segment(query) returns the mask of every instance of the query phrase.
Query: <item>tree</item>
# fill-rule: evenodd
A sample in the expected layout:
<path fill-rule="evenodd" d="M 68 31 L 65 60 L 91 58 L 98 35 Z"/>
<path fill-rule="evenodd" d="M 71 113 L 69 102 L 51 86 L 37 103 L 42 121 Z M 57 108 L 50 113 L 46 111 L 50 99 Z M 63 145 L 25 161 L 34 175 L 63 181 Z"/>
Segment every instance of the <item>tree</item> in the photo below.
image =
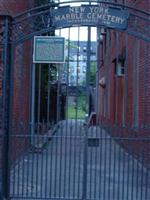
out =
<path fill-rule="evenodd" d="M 91 61 L 90 70 L 90 83 L 91 85 L 95 85 L 96 83 L 96 61 Z"/>
<path fill-rule="evenodd" d="M 90 81 L 89 79 L 90 83 L 89 84 L 94 86 L 96 83 L 96 61 L 91 61 L 90 68 Z M 82 82 L 82 85 L 86 85 L 86 75 Z"/>

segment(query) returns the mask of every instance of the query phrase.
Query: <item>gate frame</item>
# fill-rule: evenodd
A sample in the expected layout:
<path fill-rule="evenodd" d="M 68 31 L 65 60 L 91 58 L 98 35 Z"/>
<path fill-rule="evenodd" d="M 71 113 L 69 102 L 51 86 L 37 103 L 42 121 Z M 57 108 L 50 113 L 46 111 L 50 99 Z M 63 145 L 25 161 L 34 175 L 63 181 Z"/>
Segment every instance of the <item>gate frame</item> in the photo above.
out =
<path fill-rule="evenodd" d="M 2 199 L 7 199 L 9 196 L 9 183 L 10 161 L 9 157 L 10 155 L 10 151 L 9 153 L 10 147 L 10 128 L 11 118 L 10 120 L 11 114 L 11 88 L 11 81 L 12 83 L 11 77 L 12 79 L 11 72 L 12 74 L 11 65 L 11 33 L 12 17 L 9 15 L 2 15 L 4 16 L 0 16 L 3 20 L 3 39 L 2 43 L 3 47 L 3 66 L 4 70 L 3 75 L 3 83 L 2 108 L 3 112 L 2 119 L 2 152 L 1 151 L 0 153 L 2 153 L 2 183 L 1 193 Z"/>
<path fill-rule="evenodd" d="M 55 27 L 51 27 L 41 28 L 40 30 L 32 32 L 28 34 L 19 35 L 22 31 L 18 32 L 18 38 L 14 38 L 13 33 L 14 30 L 17 25 L 20 26 L 20 23 L 24 22 L 42 14 L 43 13 L 47 12 L 51 9 L 67 3 L 68 4 L 77 2 L 83 3 L 81 2 L 92 3 L 100 3 L 104 5 L 112 6 L 118 8 L 131 10 L 136 12 L 135 16 L 140 19 L 146 21 L 150 23 L 149 13 L 143 10 L 138 9 L 133 7 L 122 4 L 110 2 L 100 1 L 80 1 L 69 1 L 57 3 L 52 3 L 48 4 L 28 10 L 19 14 L 14 17 L 8 15 L 4 15 L 0 16 L 3 20 L 4 27 L 3 34 L 3 43 L 2 41 L 3 49 L 3 65 L 4 69 L 3 92 L 3 106 L 2 129 L 2 158 L 3 162 L 2 167 L 2 199 L 9 199 L 10 167 L 10 150 L 11 118 L 11 103 L 12 85 L 12 75 L 13 71 L 12 60 L 11 56 L 13 52 L 14 47 L 30 39 L 35 35 L 39 35 L 45 33 L 55 30 Z M 150 36 L 147 37 L 143 35 L 136 30 L 134 31 L 126 30 L 120 31 L 145 41 L 146 42 L 150 42 Z M 103 27 L 106 28 L 108 27 Z"/>

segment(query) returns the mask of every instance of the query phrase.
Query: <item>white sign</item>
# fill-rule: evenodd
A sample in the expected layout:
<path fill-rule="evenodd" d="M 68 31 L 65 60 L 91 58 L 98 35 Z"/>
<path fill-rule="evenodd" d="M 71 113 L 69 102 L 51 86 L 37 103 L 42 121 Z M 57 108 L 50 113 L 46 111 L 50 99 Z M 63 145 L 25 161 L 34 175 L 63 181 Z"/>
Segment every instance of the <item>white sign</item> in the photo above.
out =
<path fill-rule="evenodd" d="M 33 59 L 33 63 L 64 63 L 65 61 L 65 38 L 61 37 L 49 36 L 35 36 L 34 39 L 34 46 Z"/>

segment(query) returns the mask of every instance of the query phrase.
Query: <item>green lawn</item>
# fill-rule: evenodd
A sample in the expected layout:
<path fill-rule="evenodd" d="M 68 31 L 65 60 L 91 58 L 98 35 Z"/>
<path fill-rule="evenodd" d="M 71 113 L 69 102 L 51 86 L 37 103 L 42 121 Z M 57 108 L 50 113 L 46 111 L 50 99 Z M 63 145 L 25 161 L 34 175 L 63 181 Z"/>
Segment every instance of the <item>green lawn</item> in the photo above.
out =
<path fill-rule="evenodd" d="M 76 119 L 76 118 L 80 119 L 84 119 L 85 117 L 86 111 L 85 113 L 86 98 L 85 96 L 79 96 L 75 105 L 69 105 L 68 108 L 68 112 L 67 110 L 68 114 L 67 112 L 68 119 Z"/>
<path fill-rule="evenodd" d="M 76 109 L 74 105 L 73 107 L 72 105 L 68 107 L 68 117 L 69 119 L 73 119 L 77 118 L 80 119 L 84 119 L 85 117 L 85 113 L 86 115 L 85 111 L 84 111 L 80 108 Z"/>

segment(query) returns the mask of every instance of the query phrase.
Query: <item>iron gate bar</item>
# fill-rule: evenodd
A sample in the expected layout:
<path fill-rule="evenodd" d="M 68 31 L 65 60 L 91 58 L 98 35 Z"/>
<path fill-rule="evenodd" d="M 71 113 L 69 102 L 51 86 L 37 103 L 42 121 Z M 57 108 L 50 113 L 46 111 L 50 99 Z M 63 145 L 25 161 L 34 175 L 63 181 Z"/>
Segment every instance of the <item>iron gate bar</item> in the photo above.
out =
<path fill-rule="evenodd" d="M 113 139 L 116 140 L 116 141 L 121 139 L 122 140 L 137 141 L 149 141 L 150 143 L 150 138 L 148 137 L 141 138 L 129 137 L 131 138 L 127 137 L 118 137 L 120 136 L 116 137 L 118 136 L 113 136 Z M 27 135 L 23 135 L 25 136 L 21 135 L 16 135 L 18 134 L 14 135 L 13 134 L 10 136 L 15 137 L 22 138 L 26 138 L 30 137 Z M 68 138 L 72 138 L 75 139 L 75 138 L 79 139 L 81 136 L 77 135 L 78 136 L 69 136 L 65 135 L 67 136 L 62 136 L 62 137 L 70 139 Z M 111 138 L 102 136 L 103 137 L 97 137 L 97 139 L 102 140 L 109 140 L 107 141 L 111 140 Z M 43 136 L 38 135 L 38 139 L 39 138 L 43 139 Z M 60 136 L 55 136 L 57 135 L 53 136 L 56 138 L 60 138 Z M 133 128 L 130 130 L 134 130 Z M 36 135 L 35 138 L 37 137 Z"/>
<path fill-rule="evenodd" d="M 147 71 L 149 66 L 148 65 L 149 53 L 148 53 L 150 48 L 147 43 L 145 43 L 144 48 L 144 82 L 147 82 L 148 84 Z M 145 193 L 147 194 L 145 196 L 148 200 L 148 186 L 149 182 L 148 181 L 150 177 L 149 173 L 147 171 L 146 176 L 147 177 L 146 184 L 146 189 Z M 145 115 L 144 119 L 145 124 L 144 122 L 144 126 L 146 123 L 147 118 L 146 120 L 147 112 L 146 105 L 144 105 L 145 109 L 144 112 L 145 110 L 144 115 Z M 144 87 L 144 100 L 146 100 L 147 96 L 147 89 L 148 88 Z"/>
<path fill-rule="evenodd" d="M 75 84 L 76 90 L 75 94 L 76 92 L 75 101 L 75 133 L 77 133 L 78 126 L 77 123 L 78 107 L 77 108 L 78 104 L 78 83 L 79 85 L 78 78 L 79 74 L 78 73 L 79 55 L 79 40 L 80 28 L 81 27 L 77 26 L 77 57 L 75 63 L 76 61 L 76 77 Z M 76 184 L 76 169 L 77 157 L 77 153 L 75 150 L 73 156 L 74 157 L 73 170 L 73 178 L 74 176 L 73 185 L 73 198 L 75 198 Z M 75 135 L 75 147 L 77 144 L 77 139 Z"/>
<path fill-rule="evenodd" d="M 65 93 L 68 98 L 69 94 L 68 86 L 69 84 L 69 61 L 70 45 L 70 29 L 69 27 L 67 34 L 67 43 L 68 49 L 66 55 L 67 53 L 67 60 L 66 58 L 67 64 L 67 70 L 66 85 Z M 67 180 L 66 180 L 65 176 L 66 178 L 67 172 L 66 174 L 67 164 L 67 148 L 69 145 L 69 143 L 66 137 L 65 153 L 65 162 L 64 169 L 65 167 L 64 174 L 64 185 L 66 185 Z M 67 97 L 66 101 L 65 109 L 66 111 L 65 115 L 68 120 L 68 109 L 69 101 Z M 65 125 L 66 127 L 66 136 L 68 135 L 68 121 L 67 120 Z M 63 191 L 63 196 L 66 197 L 65 194 L 65 187 Z M 69 170 L 70 172 L 70 166 L 68 166 Z M 68 192 L 69 193 L 69 190 L 68 188 Z M 68 196 L 70 195 L 68 194 Z M 71 154 L 70 155 L 71 157 Z"/>
<path fill-rule="evenodd" d="M 10 164 L 10 151 L 9 144 L 10 146 L 10 133 L 11 119 L 10 115 L 11 109 L 11 103 L 10 99 L 11 95 L 11 83 L 12 79 L 11 74 L 12 73 L 11 68 L 11 40 L 10 42 L 11 36 L 11 23 L 12 19 L 10 16 L 6 15 L 2 17 L 4 17 L 3 26 L 4 30 L 3 35 L 3 39 L 2 43 L 4 51 L 3 54 L 3 68 L 4 72 L 3 74 L 4 78 L 3 83 L 3 107 L 2 126 L 2 192 L 2 197 L 8 198 L 9 194 L 9 180 L 10 174 L 9 176 Z"/>
<path fill-rule="evenodd" d="M 42 199 L 39 197 L 35 198 L 37 197 L 29 198 L 31 197 L 11 197 L 8 199 L 13 200 L 17 200 L 17 199 L 21 200 L 25 200 L 23 199 L 28 200 L 32 200 L 37 199 L 38 200 L 39 199 L 40 200 Z M 82 200 L 82 198 L 79 199 L 75 198 L 47 198 L 47 197 L 43 199 L 42 200 Z M 93 199 L 85 199 L 88 200 L 95 200 Z"/>
<path fill-rule="evenodd" d="M 125 37 L 125 55 L 124 70 L 125 77 L 124 84 L 124 92 L 125 90 L 124 98 L 124 108 L 125 106 L 124 111 L 124 126 L 126 125 L 125 123 L 127 111 L 127 103 L 126 105 L 125 101 L 127 98 L 127 94 L 128 88 L 127 90 L 128 84 L 128 55 L 129 57 L 128 52 L 128 35 L 123 36 Z M 126 192 L 124 188 L 125 184 L 125 177 L 123 180 L 123 184 L 122 189 L 123 191 L 122 198 L 125 192 Z M 123 168 L 123 178 L 125 174 L 125 168 Z M 125 162 L 125 157 L 124 155 L 123 161 Z M 129 174 L 127 177 L 127 180 L 129 179 Z M 129 186 L 128 182 L 128 180 L 127 183 Z"/>
<path fill-rule="evenodd" d="M 149 65 L 148 67 L 149 54 L 149 50 L 150 48 L 149 46 L 149 42 L 148 45 L 145 41 L 144 43 L 144 85 L 147 85 L 148 83 L 148 78 L 147 73 Z M 147 111 L 146 104 L 144 106 L 144 124 L 146 124 L 146 120 L 147 120 L 146 118 L 148 113 Z M 148 90 L 147 92 L 148 88 L 146 87 L 144 87 L 144 98 L 145 102 L 147 98 Z M 147 128 L 149 128 L 148 126 Z"/>
<path fill-rule="evenodd" d="M 100 39 L 101 29 L 97 29 L 97 60 L 96 71 L 95 75 L 96 79 L 96 85 L 99 85 L 100 74 L 99 71 L 101 63 L 100 63 L 102 58 L 101 57 L 101 53 L 100 51 L 101 47 L 101 43 Z M 99 107 L 100 107 L 98 103 L 99 95 L 98 90 L 99 92 L 99 87 L 96 87 L 95 93 L 96 97 L 95 102 L 95 108 L 96 116 L 99 116 L 98 115 L 100 109 Z M 97 117 L 96 118 L 96 137 L 98 137 L 98 130 L 97 126 L 98 122 L 98 117 Z M 100 171 L 98 179 L 98 183 L 100 184 L 100 175 L 101 171 Z M 100 197 L 100 188 L 98 193 L 98 190 L 97 193 L 99 194 L 98 196 Z M 98 154 L 97 152 L 96 159 L 97 159 Z M 100 146 L 100 141 L 99 144 Z M 98 165 L 98 160 L 97 163 Z M 96 193 L 96 191 L 94 192 Z M 101 146 L 102 148 L 102 145 Z"/>
<path fill-rule="evenodd" d="M 68 55 L 67 62 L 67 96 L 69 96 L 69 86 L 68 88 L 69 82 L 69 74 L 70 66 L 69 67 L 70 58 L 69 60 L 70 54 L 71 44 L 71 40 L 70 35 L 71 37 L 70 29 L 69 27 L 68 32 L 68 48 L 67 57 Z M 69 101 L 67 97 L 66 104 L 66 111 L 67 113 L 66 116 L 68 120 L 68 113 Z M 70 181 L 70 177 L 71 179 L 70 175 L 68 178 L 68 183 L 69 185 L 68 190 L 68 194 L 66 195 L 70 196 L 70 184 L 71 186 Z M 68 135 L 68 121 L 66 121 L 66 126 L 67 132 L 66 130 L 66 135 Z M 72 146 L 72 142 L 71 137 L 70 139 L 67 145 L 69 145 L 69 143 L 70 141 L 70 146 Z M 70 172 L 71 170 L 71 162 L 69 162 L 69 166 L 68 167 Z M 69 153 L 69 157 L 71 157 L 71 150 Z M 65 187 L 64 189 L 64 192 L 63 193 L 65 197 Z M 65 185 L 67 181 L 66 180 L 65 178 Z M 66 154 L 65 157 L 66 159 Z"/>
<path fill-rule="evenodd" d="M 106 32 L 106 37 L 105 42 L 106 40 L 105 44 L 106 42 L 106 51 L 105 49 L 106 55 L 106 65 L 104 71 L 106 79 L 106 85 L 108 86 L 108 79 L 109 67 L 108 69 L 109 65 L 108 61 L 109 51 L 109 29 L 107 29 Z M 107 90 L 108 92 L 108 87 L 106 89 L 105 95 L 104 93 L 105 99 L 104 98 L 105 104 L 105 111 L 103 112 L 108 113 L 108 94 Z M 106 168 L 105 166 L 104 172 L 104 182 L 103 197 L 105 200 L 106 196 Z M 106 153 L 105 157 L 104 161 L 104 165 L 106 166 L 108 165 L 107 162 L 108 158 L 106 157 L 108 157 L 107 153 Z M 105 152 L 108 152 L 107 151 L 107 147 L 108 143 L 105 139 L 104 142 L 105 140 L 104 144 L 104 148 Z M 117 47 L 117 43 L 116 41 L 116 45 Z"/>
<path fill-rule="evenodd" d="M 60 170 L 59 171 L 59 177 L 61 181 L 62 178 L 62 172 L 61 167 L 62 161 L 62 157 L 61 155 L 59 166 Z M 62 148 L 63 144 L 63 139 L 61 136 L 60 142 L 60 146 L 61 146 L 59 151 L 60 155 L 63 150 L 63 146 Z M 62 75 L 62 71 L 61 64 L 59 64 L 60 70 L 59 68 L 60 72 L 60 85 L 61 87 Z M 59 182 L 59 192 L 60 198 L 62 195 L 62 191 L 61 182 Z M 65 130 L 63 125 L 61 128 L 61 129 L 62 134 Z M 66 148 L 66 140 L 64 140 L 65 146 Z M 59 117 L 60 115 L 61 110 L 59 113 Z M 61 29 L 60 31 L 60 36 L 61 34 Z M 66 154 L 66 151 L 65 152 Z"/>
<path fill-rule="evenodd" d="M 76 121 L 78 118 L 79 112 L 78 107 L 79 109 L 79 101 L 78 97 L 79 95 L 79 91 L 78 89 L 80 84 L 79 81 L 79 77 L 80 79 L 79 74 L 79 68 L 81 60 L 80 55 L 80 37 L 81 27 L 78 27 L 78 33 L 77 44 L 78 48 L 77 53 L 78 57 L 77 55 L 77 83 L 76 98 L 77 96 L 76 106 L 77 110 L 76 108 Z M 79 171 L 77 180 L 78 180 L 79 183 L 77 188 L 78 198 L 80 198 L 80 181 L 83 181 L 81 180 L 80 179 L 80 175 L 81 171 L 80 166 L 79 168 Z M 79 167 L 80 165 L 81 163 L 81 152 L 82 154 L 81 150 L 81 146 L 79 149 L 79 158 L 78 162 L 79 162 Z M 77 123 L 79 122 L 76 122 L 76 130 L 78 130 L 78 126 Z M 79 136 L 80 138 L 80 142 L 81 140 L 81 135 Z"/>

